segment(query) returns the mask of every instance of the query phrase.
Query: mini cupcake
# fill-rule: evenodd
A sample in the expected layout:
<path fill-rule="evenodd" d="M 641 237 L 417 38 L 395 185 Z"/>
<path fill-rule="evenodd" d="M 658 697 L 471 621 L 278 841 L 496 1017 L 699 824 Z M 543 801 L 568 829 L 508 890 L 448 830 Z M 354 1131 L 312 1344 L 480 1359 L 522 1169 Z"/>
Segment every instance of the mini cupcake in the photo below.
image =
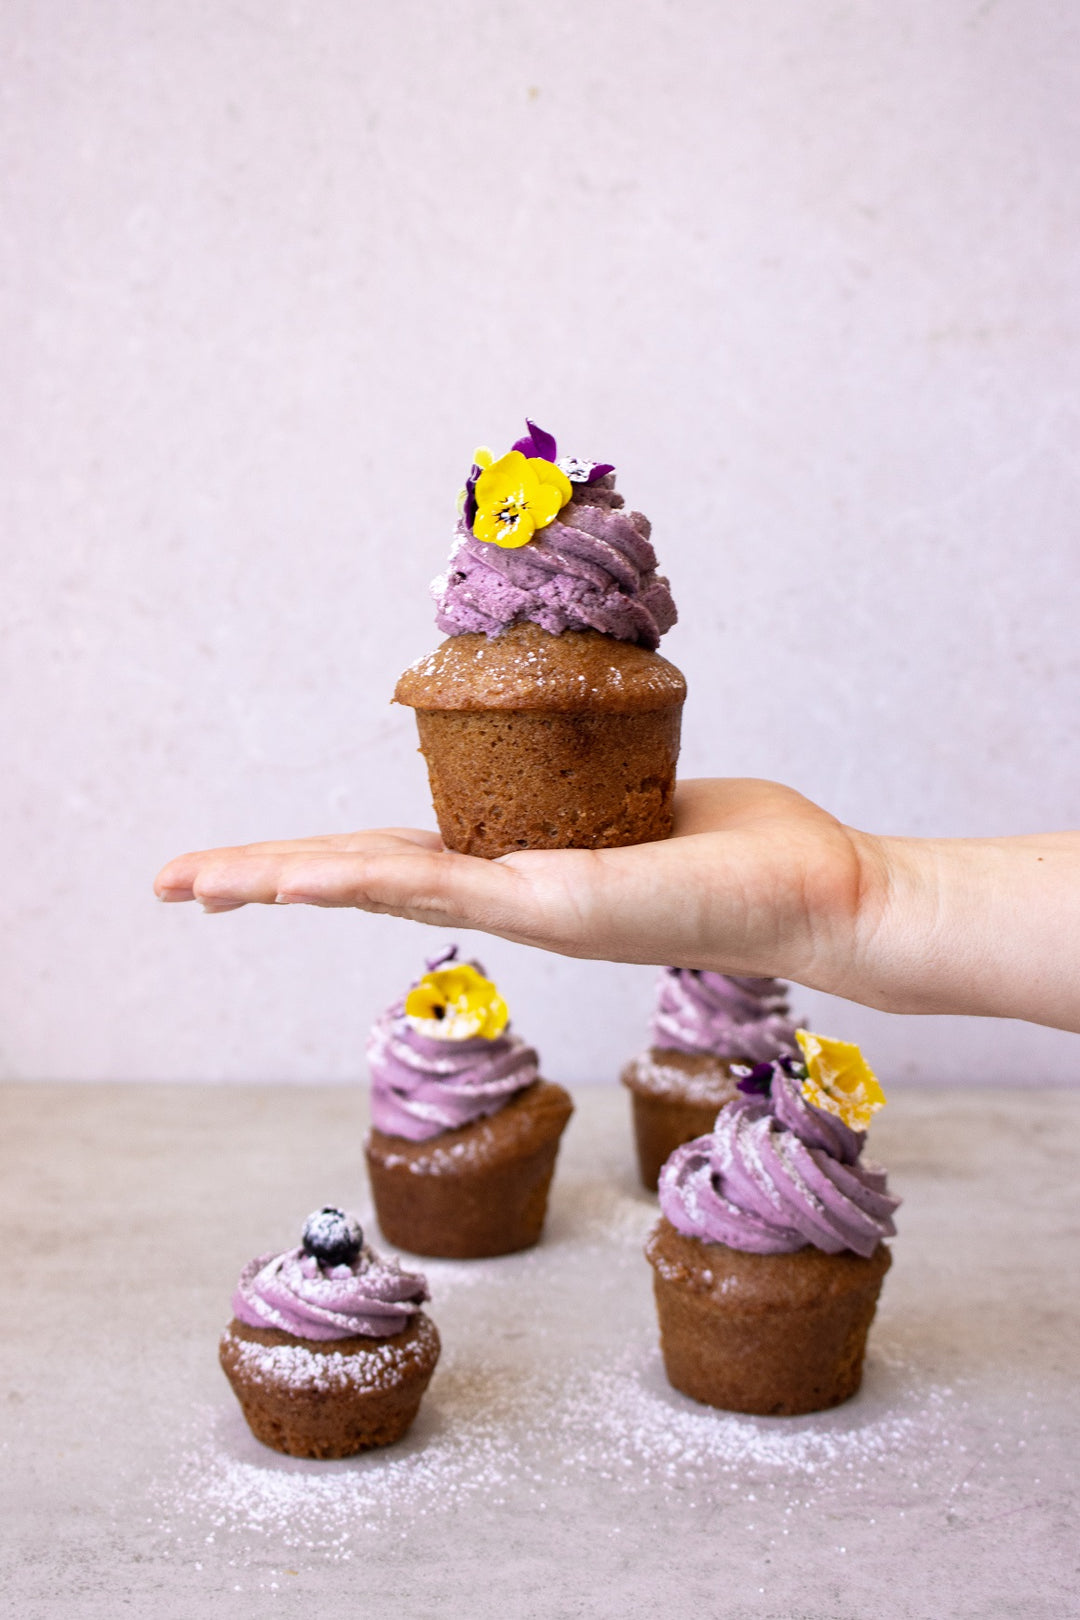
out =
<path fill-rule="evenodd" d="M 676 1149 L 660 1175 L 661 1219 L 645 1249 L 652 1266 L 663 1356 L 668 1379 L 675 1388 L 713 1407 L 759 1414 L 800 1414 L 834 1406 L 854 1395 L 861 1381 L 866 1339 L 891 1254 L 882 1240 L 895 1232 L 892 1215 L 899 1201 L 887 1192 L 885 1171 L 861 1158 L 866 1127 L 885 1097 L 856 1046 L 797 1031 L 802 1062 L 785 1057 L 756 1066 L 739 1077 L 740 1097 L 723 1108 L 712 1133 Z"/>
<path fill-rule="evenodd" d="M 650 1048 L 629 1063 L 620 1078 L 631 1093 L 635 1137 L 642 1184 L 655 1191 L 661 1167 L 676 1147 L 710 1131 L 718 1110 L 738 1095 L 733 1069 L 796 1053 L 795 1026 L 790 1018 L 785 985 L 774 979 L 730 976 L 708 971 L 664 968 L 658 978 Z"/>
<path fill-rule="evenodd" d="M 572 1100 L 562 1088 L 539 1078 L 537 1051 L 510 1032 L 506 1005 L 477 962 L 457 962 L 457 947 L 450 947 L 428 963 L 428 972 L 375 1024 L 368 1047 L 373 1128 L 364 1147 L 379 1225 L 388 1241 L 413 1253 L 448 1258 L 477 1258 L 504 1254 L 533 1246 L 540 1237 L 561 1134 L 572 1113 Z"/>
<path fill-rule="evenodd" d="M 449 638 L 403 673 L 394 700 L 414 708 L 442 839 L 453 850 L 491 858 L 524 848 L 607 847 L 663 839 L 672 831 L 672 803 L 685 683 L 682 674 L 654 650 L 677 617 L 667 580 L 658 574 L 647 517 L 623 510 L 610 465 L 557 459 L 555 438 L 528 422 L 528 432 L 497 462 L 486 449 L 476 451 L 448 569 L 433 582 L 437 625 Z"/>
<path fill-rule="evenodd" d="M 243 1269 L 232 1302 L 234 1316 L 220 1340 L 219 1358 L 254 1436 L 268 1447 L 299 1457 L 339 1458 L 398 1441 L 410 1427 L 440 1354 L 437 1328 L 419 1307 L 430 1297 L 424 1277 L 379 1259 L 364 1242 L 359 1223 L 339 1209 L 326 1207 L 307 1218 L 300 1247 L 253 1260 Z"/>

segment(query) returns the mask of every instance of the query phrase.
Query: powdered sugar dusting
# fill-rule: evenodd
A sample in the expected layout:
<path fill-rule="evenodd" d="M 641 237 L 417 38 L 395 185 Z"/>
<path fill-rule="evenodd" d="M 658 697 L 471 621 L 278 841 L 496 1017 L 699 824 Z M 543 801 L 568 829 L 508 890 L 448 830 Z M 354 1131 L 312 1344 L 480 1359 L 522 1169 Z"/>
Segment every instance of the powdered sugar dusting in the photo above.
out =
<path fill-rule="evenodd" d="M 718 1061 L 715 1067 L 692 1073 L 655 1059 L 648 1050 L 629 1062 L 624 1072 L 623 1083 L 636 1091 L 658 1098 L 668 1098 L 687 1103 L 715 1106 L 717 1111 L 737 1092 L 733 1081 Z"/>
<path fill-rule="evenodd" d="M 632 1496 L 700 1491 L 769 1489 L 805 1506 L 806 1493 L 867 1488 L 885 1474 L 897 1490 L 917 1480 L 928 1447 L 965 1449 L 953 1437 L 957 1405 L 952 1389 L 923 1383 L 907 1366 L 877 1356 L 869 1366 L 865 1393 L 836 1411 L 799 1419 L 751 1417 L 715 1411 L 683 1398 L 667 1385 L 656 1347 L 636 1344 L 593 1365 L 581 1354 L 544 1368 L 459 1354 L 439 1369 L 414 1428 L 398 1446 L 338 1462 L 311 1462 L 270 1453 L 251 1439 L 234 1408 L 195 1414 L 194 1429 L 176 1468 L 151 1493 L 171 1536 L 186 1548 L 224 1537 L 262 1535 L 284 1546 L 345 1560 L 360 1554 L 366 1536 L 421 1517 L 455 1512 L 473 1503 L 496 1509 L 512 1495 L 514 1501 L 602 1479 L 610 1489 Z"/>
<path fill-rule="evenodd" d="M 941 1476 L 964 1480 L 981 1441 L 963 1395 L 931 1374 L 936 1351 L 920 1332 L 905 1340 L 893 1319 L 887 1285 L 882 1316 L 872 1329 L 863 1388 L 853 1400 L 832 1411 L 796 1418 L 742 1416 L 700 1406 L 667 1385 L 658 1348 L 650 1268 L 641 1251 L 659 1211 L 633 1178 L 627 1102 L 621 1091 L 603 1100 L 581 1097 L 582 1112 L 604 1119 L 604 1129 L 566 1135 L 543 1243 L 524 1253 L 476 1262 L 423 1261 L 444 1351 L 409 1435 L 392 1447 L 333 1462 L 293 1459 L 268 1450 L 252 1438 L 223 1379 L 218 1400 L 191 1412 L 186 1435 L 167 1438 L 151 1497 L 152 1527 L 190 1564 L 215 1544 L 218 1558 L 258 1568 L 275 1546 L 295 1564 L 361 1560 L 392 1537 L 407 1543 L 425 1523 L 438 1546 L 507 1520 L 523 1524 L 549 1507 L 573 1519 L 579 1504 L 609 1536 L 650 1516 L 725 1503 L 738 1508 L 741 1535 L 756 1522 L 756 1503 L 769 1503 L 777 1536 L 801 1514 L 848 1513 L 849 1504 L 917 1501 L 926 1485 L 928 1456 Z M 357 1213 L 373 1234 L 378 1229 L 361 1199 Z"/>
<path fill-rule="evenodd" d="M 562 1419 L 570 1429 L 588 1422 L 591 1442 L 599 1441 L 605 1460 L 605 1476 L 636 1493 L 667 1484 L 679 1488 L 734 1474 L 744 1483 L 780 1477 L 792 1483 L 812 1478 L 826 1483 L 832 1474 L 873 1471 L 882 1462 L 902 1474 L 906 1463 L 915 1465 L 927 1443 L 950 1444 L 946 1431 L 953 1390 L 910 1380 L 910 1369 L 875 1359 L 867 1371 L 868 1388 L 852 1404 L 804 1418 L 764 1418 L 714 1411 L 677 1394 L 667 1383 L 658 1349 L 643 1356 L 626 1353 L 607 1367 L 592 1369 L 565 1398 Z"/>
<path fill-rule="evenodd" d="M 455 1509 L 476 1496 L 497 1505 L 511 1484 L 518 1496 L 531 1470 L 537 1437 L 522 1420 L 526 1412 L 543 1414 L 540 1392 L 528 1377 L 519 1379 L 494 1363 L 450 1357 L 437 1369 L 434 1400 L 430 1392 L 408 1436 L 394 1447 L 335 1462 L 315 1462 L 279 1455 L 259 1445 L 248 1433 L 235 1407 L 197 1412 L 175 1473 L 154 1485 L 151 1496 L 175 1542 L 188 1546 L 254 1531 L 294 1549 L 317 1550 L 348 1560 L 365 1533 L 380 1532 L 404 1512 L 411 1518 Z"/>
<path fill-rule="evenodd" d="M 267 1345 L 226 1334 L 231 1365 L 247 1379 L 270 1387 L 327 1394 L 361 1388 L 383 1390 L 396 1387 L 417 1363 L 425 1363 L 430 1355 L 431 1331 L 414 1337 L 389 1339 L 382 1343 L 344 1354 L 340 1351 L 318 1352 L 296 1344 Z"/>

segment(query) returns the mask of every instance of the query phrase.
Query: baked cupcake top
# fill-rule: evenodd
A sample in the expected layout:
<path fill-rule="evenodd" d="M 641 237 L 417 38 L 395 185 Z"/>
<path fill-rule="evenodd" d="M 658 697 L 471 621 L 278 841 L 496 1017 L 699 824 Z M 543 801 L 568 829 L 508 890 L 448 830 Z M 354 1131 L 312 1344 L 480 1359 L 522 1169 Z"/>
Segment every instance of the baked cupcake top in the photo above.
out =
<path fill-rule="evenodd" d="M 555 439 L 529 421 L 526 434 L 498 461 L 485 449 L 478 450 L 462 497 L 462 507 L 447 570 L 432 582 L 437 626 L 447 635 L 481 632 L 492 638 L 521 623 L 532 622 L 553 635 L 590 629 L 653 650 L 677 618 L 667 579 L 658 574 L 649 521 L 642 513 L 624 511 L 624 498 L 615 491 L 612 465 L 558 457 Z"/>
<path fill-rule="evenodd" d="M 538 1079 L 539 1061 L 536 1050 L 510 1031 L 507 1006 L 478 962 L 458 962 L 458 946 L 450 946 L 427 962 L 427 972 L 374 1024 L 367 1050 L 372 1083 L 371 1112 L 375 1129 L 419 1142 L 493 1114 Z"/>
<path fill-rule="evenodd" d="M 656 985 L 656 1001 L 651 1028 L 651 1041 L 655 1048 L 763 1063 L 796 1051 L 796 1027 L 789 1015 L 786 986 L 776 979 L 731 976 L 705 970 L 669 968 L 662 969 Z"/>
<path fill-rule="evenodd" d="M 742 1070 L 738 1088 L 745 1094 L 720 1110 L 713 1132 L 677 1148 L 662 1169 L 659 1184 L 660 1209 L 680 1233 L 748 1252 L 767 1254 L 791 1252 L 810 1245 L 831 1254 L 846 1250 L 869 1257 L 881 1239 L 896 1232 L 891 1216 L 900 1201 L 888 1193 L 884 1169 L 861 1158 L 867 1124 L 886 1099 L 857 1046 L 800 1030 L 795 1032 L 802 1060 L 786 1056 Z"/>
<path fill-rule="evenodd" d="M 344 1211 L 327 1206 L 307 1217 L 300 1247 L 254 1259 L 243 1268 L 232 1301 L 234 1316 L 249 1327 L 277 1329 L 308 1340 L 325 1341 L 357 1336 L 388 1337 L 406 1330 L 430 1295 L 423 1275 L 404 1271 L 395 1261 L 382 1261 L 365 1242 L 359 1223 Z"/>
<path fill-rule="evenodd" d="M 539 693 L 545 712 L 579 712 L 585 703 L 592 709 L 612 713 L 641 713 L 683 702 L 687 685 L 680 671 L 660 655 L 630 642 L 614 640 L 595 631 L 568 631 L 553 636 L 536 624 L 524 621 L 492 639 L 472 632 L 449 636 L 439 647 L 414 662 L 399 678 L 394 695 L 395 701 L 420 709 L 439 710 L 536 709 Z"/>

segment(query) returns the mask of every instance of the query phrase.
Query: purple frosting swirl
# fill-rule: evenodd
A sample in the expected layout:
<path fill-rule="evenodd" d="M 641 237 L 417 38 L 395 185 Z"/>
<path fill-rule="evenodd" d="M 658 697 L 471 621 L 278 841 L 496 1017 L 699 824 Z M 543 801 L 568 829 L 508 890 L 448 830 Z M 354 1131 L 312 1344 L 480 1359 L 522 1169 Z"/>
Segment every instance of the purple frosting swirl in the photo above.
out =
<path fill-rule="evenodd" d="M 887 1193 L 885 1170 L 860 1158 L 866 1133 L 852 1131 L 839 1119 L 807 1102 L 801 1091 L 801 1079 L 775 1063 L 769 1096 L 742 1097 L 721 1109 L 712 1133 L 677 1148 L 660 1172 L 659 1194 L 661 1210 L 674 1227 L 684 1234 L 748 1252 L 766 1254 L 793 1252 L 810 1244 L 830 1254 L 850 1250 L 865 1257 L 871 1255 L 881 1239 L 896 1232 L 891 1216 L 900 1201 Z"/>
<path fill-rule="evenodd" d="M 352 1264 L 324 1265 L 301 1247 L 280 1254 L 256 1258 L 243 1268 L 231 1303 L 235 1317 L 250 1327 L 278 1329 L 308 1340 L 325 1341 L 353 1336 L 388 1337 L 407 1328 L 429 1295 L 425 1277 L 381 1260 L 366 1245 Z"/>
<path fill-rule="evenodd" d="M 660 970 L 651 1033 L 653 1046 L 752 1062 L 771 1061 L 784 1053 L 796 1053 L 795 1026 L 790 1018 L 785 986 L 775 979 L 731 976 L 709 971 L 668 968 Z"/>
<path fill-rule="evenodd" d="M 447 571 L 432 583 L 438 629 L 450 635 L 481 631 L 492 637 L 523 621 L 533 621 L 552 634 L 590 629 L 654 650 L 677 616 L 667 579 L 656 573 L 657 559 L 649 538 L 652 528 L 643 513 L 622 511 L 623 498 L 615 492 L 610 473 L 593 486 L 576 485 L 574 496 L 555 520 L 516 550 L 478 540 L 463 520 L 459 523 Z"/>
<path fill-rule="evenodd" d="M 419 1142 L 495 1113 L 538 1078 L 539 1062 L 537 1051 L 507 1029 L 495 1038 L 476 1037 L 458 1040 L 432 1038 L 418 1031 L 406 1017 L 403 998 L 392 1005 L 373 1028 L 367 1050 L 372 1081 L 371 1118 L 376 1130 Z"/>

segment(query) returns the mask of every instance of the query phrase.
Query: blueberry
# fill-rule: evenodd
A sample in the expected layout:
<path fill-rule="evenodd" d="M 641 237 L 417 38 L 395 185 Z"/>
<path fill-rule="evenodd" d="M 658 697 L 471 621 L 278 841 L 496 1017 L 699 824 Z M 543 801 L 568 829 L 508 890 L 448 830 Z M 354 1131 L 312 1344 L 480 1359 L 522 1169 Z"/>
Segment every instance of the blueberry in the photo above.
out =
<path fill-rule="evenodd" d="M 310 1215 L 305 1223 L 302 1238 L 302 1247 L 322 1265 L 352 1264 L 361 1252 L 363 1241 L 362 1229 L 356 1220 L 338 1208 L 326 1207 Z"/>

